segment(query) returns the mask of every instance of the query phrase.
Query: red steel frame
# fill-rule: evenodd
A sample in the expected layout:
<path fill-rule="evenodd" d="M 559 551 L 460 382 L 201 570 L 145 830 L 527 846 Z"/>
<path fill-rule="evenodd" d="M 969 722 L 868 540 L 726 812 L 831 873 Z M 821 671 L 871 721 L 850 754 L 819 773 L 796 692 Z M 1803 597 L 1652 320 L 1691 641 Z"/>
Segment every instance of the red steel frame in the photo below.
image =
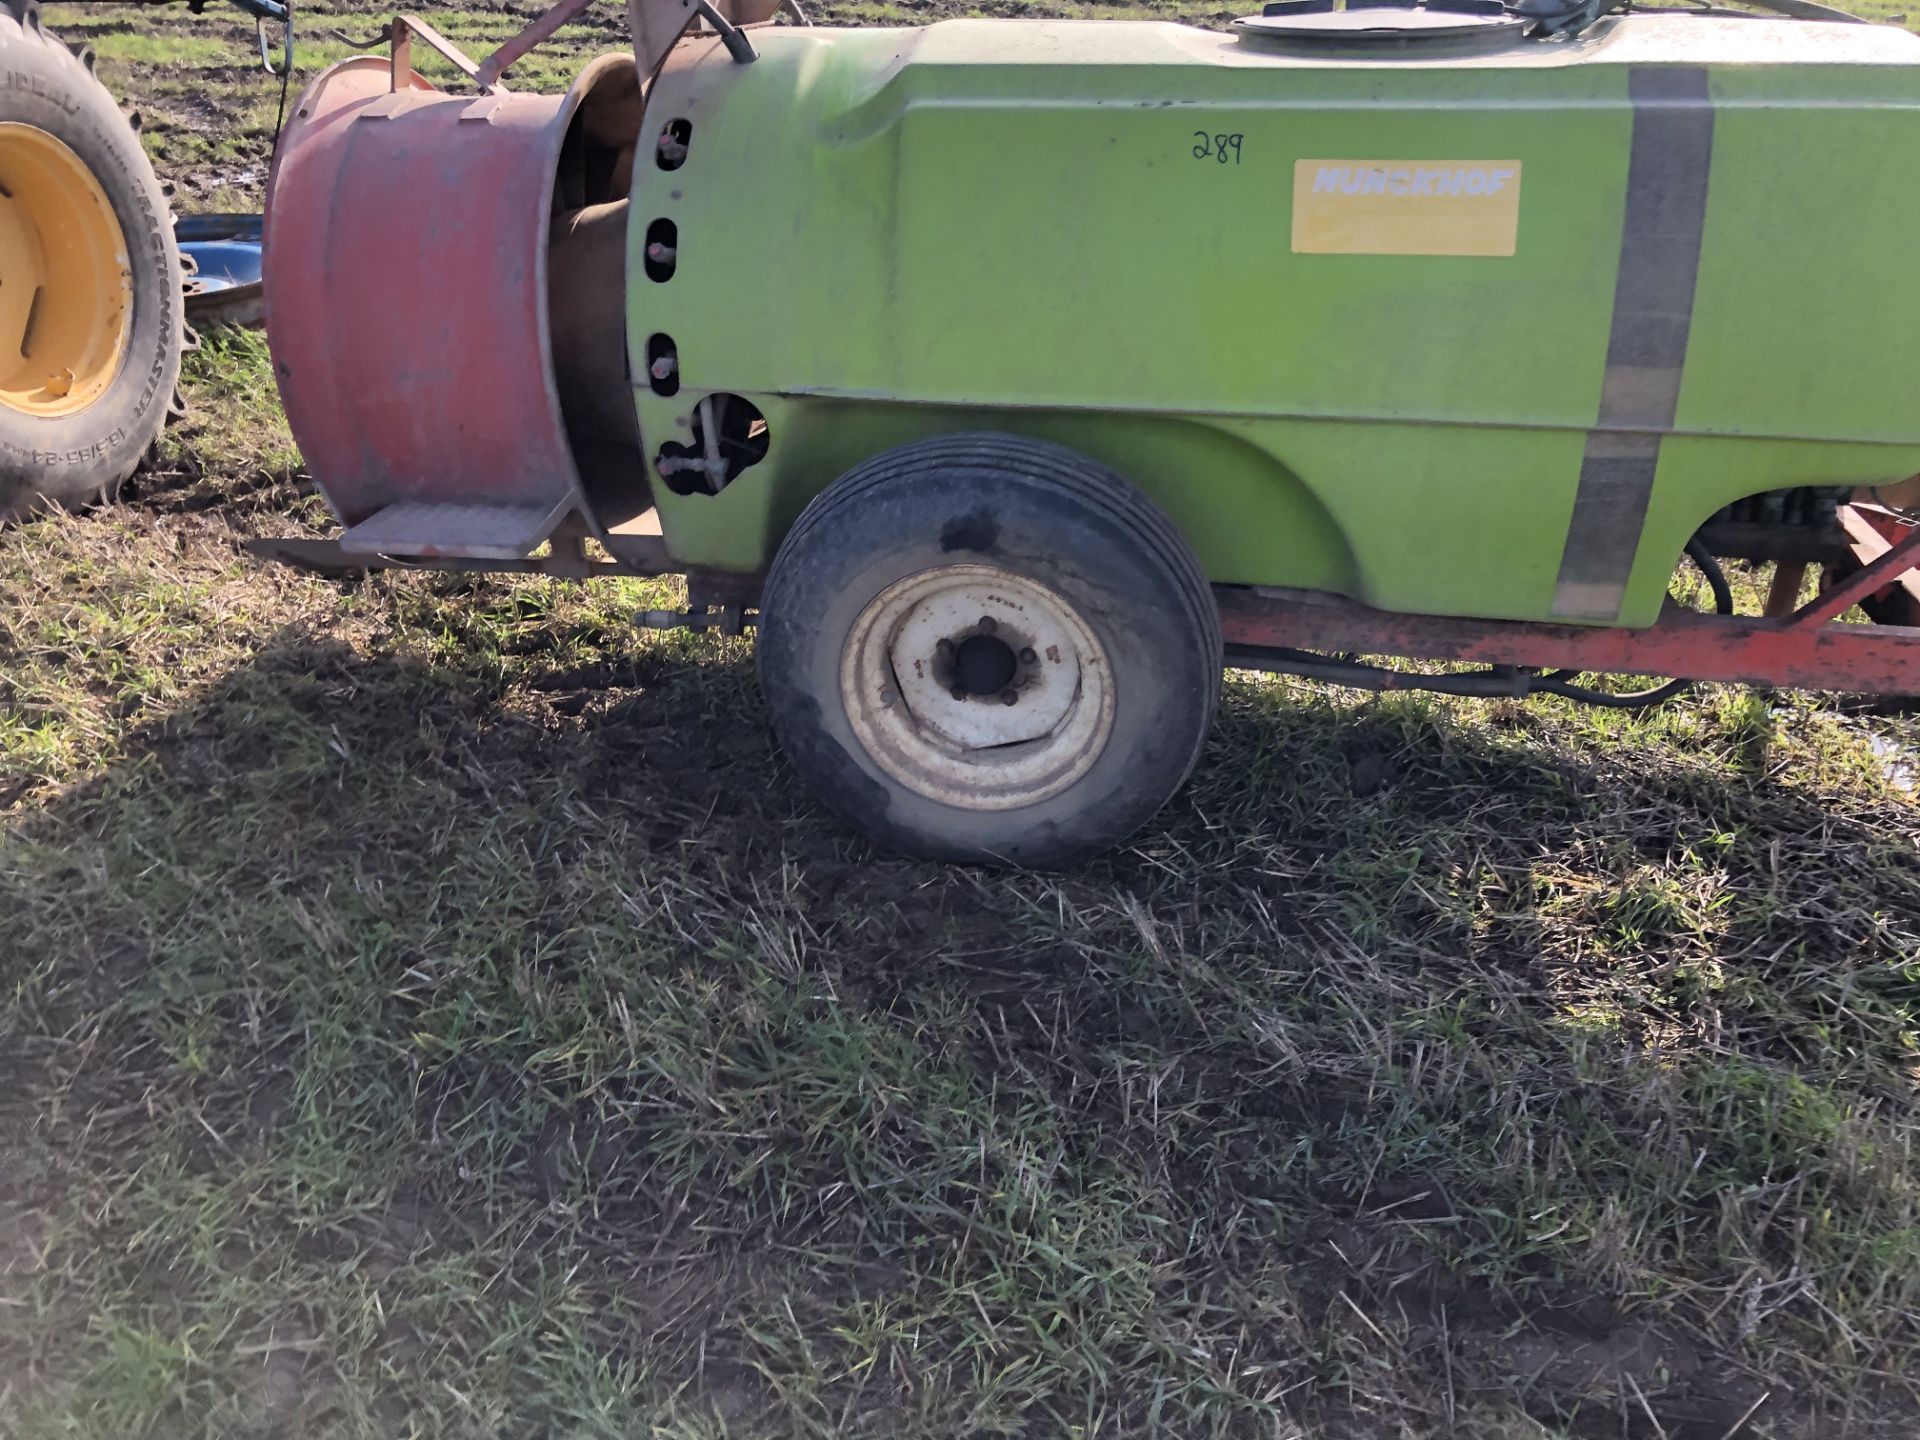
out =
<path fill-rule="evenodd" d="M 1633 674 L 1864 693 L 1920 694 L 1920 627 L 1834 622 L 1846 610 L 1897 582 L 1920 561 L 1920 528 L 1911 528 L 1898 542 L 1791 614 L 1770 618 L 1718 616 L 1670 608 L 1653 626 L 1639 630 L 1403 614 L 1378 610 L 1317 592 L 1216 587 L 1224 640 L 1230 645 L 1371 654 L 1598 673 Z"/>
<path fill-rule="evenodd" d="M 1404 614 L 1377 610 L 1321 592 L 1214 587 L 1225 642 L 1248 651 L 1313 651 L 1395 656 L 1590 673 L 1630 674 L 1858 693 L 1920 695 L 1920 626 L 1836 623 L 1836 616 L 1896 582 L 1920 557 L 1920 527 L 1790 615 L 1768 618 L 1718 616 L 1671 608 L 1655 625 L 1641 630 Z M 513 571 L 577 577 L 685 573 L 657 537 L 646 537 L 652 549 L 623 554 L 615 563 L 589 561 L 575 544 L 556 543 L 553 555 L 510 562 L 343 554 L 336 540 L 267 539 L 250 542 L 247 548 L 268 559 L 329 573 L 392 567 Z M 722 622 L 736 634 L 758 602 L 758 575 L 688 574 L 690 609 L 679 621 L 700 629 Z M 1397 688 L 1390 676 L 1375 674 L 1371 688 Z"/>
<path fill-rule="evenodd" d="M 1601 674 L 1629 674 L 1858 693 L 1920 695 L 1920 626 L 1836 623 L 1845 610 L 1894 588 L 1920 559 L 1920 526 L 1789 615 L 1757 618 L 1711 615 L 1672 607 L 1651 627 L 1637 630 L 1383 612 L 1324 592 L 1214 586 L 1225 643 L 1251 651 L 1311 651 L 1381 655 Z M 556 542 L 553 555 L 510 562 L 346 555 L 332 539 L 266 539 L 249 542 L 248 549 L 269 559 L 328 573 L 391 567 L 505 570 L 576 577 L 684 573 L 658 537 L 643 537 L 648 544 L 623 553 L 614 563 L 588 561 L 576 543 Z M 758 602 L 758 575 L 688 574 L 690 609 L 680 622 L 701 629 L 722 621 L 735 634 Z M 1390 675 L 1375 674 L 1370 688 L 1397 688 Z"/>

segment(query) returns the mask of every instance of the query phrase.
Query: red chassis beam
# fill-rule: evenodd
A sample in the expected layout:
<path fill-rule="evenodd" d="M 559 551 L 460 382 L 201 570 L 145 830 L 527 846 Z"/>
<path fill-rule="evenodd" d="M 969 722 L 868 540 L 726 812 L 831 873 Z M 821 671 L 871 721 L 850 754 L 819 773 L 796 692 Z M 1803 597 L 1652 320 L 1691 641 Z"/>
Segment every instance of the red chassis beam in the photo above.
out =
<path fill-rule="evenodd" d="M 1898 579 L 1920 560 L 1920 530 L 1916 528 L 1874 560 L 1790 615 L 1772 619 L 1719 616 L 1669 608 L 1652 627 L 1638 630 L 1405 614 L 1382 611 L 1318 592 L 1216 587 L 1224 640 L 1229 646 L 1398 656 L 1542 669 L 1643 675 L 1858 693 L 1920 695 L 1920 627 L 1834 623 L 1834 617 Z"/>
<path fill-rule="evenodd" d="M 1778 619 L 1719 616 L 1670 608 L 1652 627 L 1637 630 L 1382 612 L 1323 592 L 1214 586 L 1225 642 L 1251 661 L 1262 652 L 1314 651 L 1423 658 L 1532 669 L 1644 675 L 1856 693 L 1920 695 L 1920 627 L 1833 622 L 1852 605 L 1886 591 L 1920 560 L 1920 528 L 1915 528 L 1797 611 Z M 557 535 L 552 555 L 513 560 L 346 555 L 335 539 L 266 538 L 249 541 L 246 548 L 264 558 L 330 574 L 393 567 L 524 572 L 574 577 L 687 573 L 692 611 L 735 607 L 746 624 L 758 600 L 760 576 L 683 571 L 657 536 L 622 536 L 614 563 L 588 560 L 577 534 Z M 1323 656 L 1284 655 L 1274 669 L 1334 668 Z M 1375 671 L 1366 682 L 1370 689 L 1412 688 L 1392 672 Z"/>

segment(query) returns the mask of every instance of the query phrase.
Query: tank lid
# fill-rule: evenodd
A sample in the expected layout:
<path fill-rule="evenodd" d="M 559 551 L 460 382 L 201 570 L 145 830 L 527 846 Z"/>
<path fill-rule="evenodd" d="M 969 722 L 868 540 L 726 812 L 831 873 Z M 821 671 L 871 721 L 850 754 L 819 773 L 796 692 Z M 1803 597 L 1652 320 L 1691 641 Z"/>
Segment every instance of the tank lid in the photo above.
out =
<path fill-rule="evenodd" d="M 1530 22 L 1509 12 L 1501 0 L 1360 0 L 1337 10 L 1332 0 L 1277 0 L 1264 6 L 1262 13 L 1234 21 L 1241 42 L 1301 53 L 1362 50 L 1371 54 L 1411 48 L 1422 54 L 1476 52 L 1505 48 L 1521 41 Z"/>

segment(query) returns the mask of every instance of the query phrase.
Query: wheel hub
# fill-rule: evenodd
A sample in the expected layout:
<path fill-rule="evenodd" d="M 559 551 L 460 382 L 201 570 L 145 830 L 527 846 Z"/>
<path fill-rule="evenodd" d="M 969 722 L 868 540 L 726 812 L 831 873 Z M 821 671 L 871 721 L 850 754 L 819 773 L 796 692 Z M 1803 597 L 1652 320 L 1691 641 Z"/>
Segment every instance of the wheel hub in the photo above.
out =
<path fill-rule="evenodd" d="M 132 274 L 123 231 L 101 186 L 82 160 L 58 138 L 32 125 L 0 122 L 0 406 L 35 417 L 55 418 L 85 409 L 109 387 L 124 361 L 132 331 Z"/>
<path fill-rule="evenodd" d="M 1013 705 L 1041 678 L 1037 651 L 1018 634 L 1003 634 L 995 617 L 983 614 L 972 628 L 938 640 L 931 658 L 931 672 L 936 682 L 946 686 L 952 699 L 963 702 L 970 700 Z"/>
<path fill-rule="evenodd" d="M 842 671 L 843 698 L 856 735 L 879 765 L 920 794 L 968 809 L 1004 809 L 1037 802 L 1063 789 L 1091 766 L 1110 734 L 1114 707 L 1108 656 L 1089 626 L 1060 595 L 1035 581 L 986 565 L 959 565 L 928 571 L 898 582 L 871 601 L 854 625 Z"/>
<path fill-rule="evenodd" d="M 1006 642 L 993 635 L 976 633 L 965 638 L 956 646 L 950 641 L 942 642 L 936 653 L 950 653 L 953 657 L 953 678 L 959 693 L 955 699 L 995 697 L 1009 689 L 1017 671 L 1015 653 Z"/>

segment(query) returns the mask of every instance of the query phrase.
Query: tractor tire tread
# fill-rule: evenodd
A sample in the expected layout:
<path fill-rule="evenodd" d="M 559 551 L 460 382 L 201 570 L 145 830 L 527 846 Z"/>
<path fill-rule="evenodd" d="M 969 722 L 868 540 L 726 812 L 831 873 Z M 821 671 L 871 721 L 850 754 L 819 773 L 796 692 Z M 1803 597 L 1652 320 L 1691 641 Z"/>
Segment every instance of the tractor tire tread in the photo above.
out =
<path fill-rule="evenodd" d="M 178 383 L 185 320 L 168 188 L 159 181 L 139 141 L 139 116 L 123 107 L 96 77 L 93 49 L 80 41 L 69 44 L 43 26 L 39 0 L 0 0 L 0 56 L 18 46 L 24 71 L 39 71 L 36 82 L 55 86 L 69 102 L 60 116 L 64 123 L 93 126 L 92 137 L 118 156 L 119 176 L 111 181 L 96 168 L 96 179 L 140 211 L 137 215 L 116 205 L 131 256 L 144 240 L 161 256 L 156 264 L 135 256 L 134 329 L 125 368 L 94 405 L 54 421 L 0 414 L 0 523 L 19 518 L 46 502 L 72 507 L 114 498 L 125 481 L 149 461 Z M 137 361 L 145 365 L 146 385 L 132 371 Z M 107 139 L 117 129 L 125 132 L 124 142 Z M 70 134 L 60 136 L 70 145 L 84 143 Z M 144 221 L 144 231 L 129 222 L 132 217 Z"/>

